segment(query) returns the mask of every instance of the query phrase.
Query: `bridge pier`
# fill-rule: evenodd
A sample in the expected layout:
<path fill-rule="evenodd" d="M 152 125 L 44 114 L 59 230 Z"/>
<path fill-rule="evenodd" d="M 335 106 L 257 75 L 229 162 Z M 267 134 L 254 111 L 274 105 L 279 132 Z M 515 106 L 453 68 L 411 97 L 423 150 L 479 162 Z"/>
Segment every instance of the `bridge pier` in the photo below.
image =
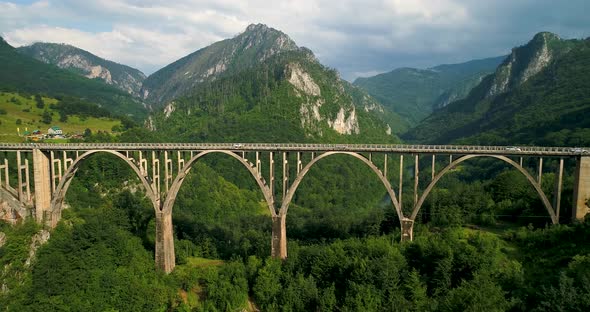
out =
<path fill-rule="evenodd" d="M 287 259 L 287 248 L 286 225 L 286 215 L 280 214 L 272 217 L 272 229 L 271 256 L 274 258 L 283 259 Z"/>
<path fill-rule="evenodd" d="M 51 211 L 51 187 L 50 164 L 50 157 L 38 149 L 33 149 L 33 169 L 35 193 L 35 219 L 39 224 L 51 217 L 47 212 Z"/>
<path fill-rule="evenodd" d="M 401 222 L 401 241 L 412 241 L 413 239 L 413 230 L 414 220 L 408 218 L 404 218 Z"/>
<path fill-rule="evenodd" d="M 175 266 L 175 260 L 174 245 L 172 221 L 172 217 L 170 212 L 167 213 L 163 212 L 156 212 L 156 228 L 155 251 L 156 268 L 168 273 L 172 272 Z"/>
<path fill-rule="evenodd" d="M 590 208 L 586 204 L 587 201 L 590 200 L 590 157 L 586 156 L 586 157 L 583 156 L 576 159 L 576 167 L 574 175 L 574 193 L 572 214 L 572 218 L 574 221 L 579 220 L 583 220 L 586 215 L 590 212 Z"/>

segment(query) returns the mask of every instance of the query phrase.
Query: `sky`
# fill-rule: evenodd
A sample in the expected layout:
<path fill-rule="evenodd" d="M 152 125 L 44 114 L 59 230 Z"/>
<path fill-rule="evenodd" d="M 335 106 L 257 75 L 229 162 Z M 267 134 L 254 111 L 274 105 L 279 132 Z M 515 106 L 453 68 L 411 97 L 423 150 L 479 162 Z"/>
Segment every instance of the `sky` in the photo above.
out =
<path fill-rule="evenodd" d="M 402 67 L 422 68 L 508 54 L 512 47 L 523 45 L 541 30 L 553 32 L 564 38 L 586 38 L 590 36 L 590 0 L 328 0 L 174 0 L 66 0 L 12 1 L 0 0 L 0 36 L 15 47 L 39 41 L 71 44 L 104 58 L 140 69 L 147 75 L 186 55 L 220 40 L 233 37 L 243 31 L 250 23 L 262 23 L 286 33 L 299 45 L 310 48 L 324 65 L 337 69 L 343 78 L 351 81 L 358 77 L 370 76 Z"/>

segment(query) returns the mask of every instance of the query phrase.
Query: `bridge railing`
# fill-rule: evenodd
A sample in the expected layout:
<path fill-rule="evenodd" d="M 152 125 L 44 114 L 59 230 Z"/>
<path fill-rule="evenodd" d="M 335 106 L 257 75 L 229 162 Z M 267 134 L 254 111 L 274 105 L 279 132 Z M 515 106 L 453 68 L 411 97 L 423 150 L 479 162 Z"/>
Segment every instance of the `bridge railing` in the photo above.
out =
<path fill-rule="evenodd" d="M 493 146 L 471 145 L 428 145 L 406 144 L 345 144 L 293 143 L 19 143 L 0 143 L 0 150 L 30 150 L 34 149 L 59 150 L 91 150 L 99 149 L 122 150 L 207 150 L 216 149 L 246 151 L 266 150 L 275 151 L 341 151 L 366 152 L 427 153 L 460 154 L 471 153 L 488 153 L 510 155 L 554 155 L 563 156 L 590 155 L 590 148 L 578 147 L 549 147 L 527 146 Z"/>

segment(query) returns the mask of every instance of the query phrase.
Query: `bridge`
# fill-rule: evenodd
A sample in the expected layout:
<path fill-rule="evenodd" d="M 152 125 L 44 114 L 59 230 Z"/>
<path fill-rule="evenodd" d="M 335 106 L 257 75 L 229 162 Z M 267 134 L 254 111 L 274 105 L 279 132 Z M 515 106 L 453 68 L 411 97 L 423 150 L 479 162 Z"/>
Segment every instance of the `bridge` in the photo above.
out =
<path fill-rule="evenodd" d="M 589 210 L 585 203 L 590 197 L 590 148 L 429 145 L 339 144 L 295 144 L 249 143 L 148 143 L 32 144 L 0 144 L 0 182 L 3 196 L 7 196 L 25 206 L 37 222 L 53 227 L 59 222 L 67 190 L 81 164 L 89 157 L 96 154 L 110 154 L 119 158 L 132 168 L 141 182 L 154 209 L 156 225 L 155 260 L 157 268 L 170 273 L 175 265 L 172 212 L 176 196 L 192 166 L 208 154 L 222 154 L 234 158 L 249 172 L 261 190 L 272 220 L 271 252 L 273 257 L 287 258 L 286 218 L 290 204 L 299 185 L 310 170 L 318 161 L 336 155 L 347 155 L 369 167 L 382 182 L 399 219 L 401 230 L 401 240 L 412 240 L 414 222 L 426 198 L 440 179 L 447 173 L 465 161 L 475 158 L 493 158 L 507 163 L 523 174 L 539 196 L 553 224 L 559 223 L 564 161 L 570 159 L 575 160 L 572 220 L 583 219 Z M 402 193 L 405 156 L 407 165 L 413 166 L 413 207 L 402 207 Z M 555 166 L 556 177 L 553 197 L 542 190 L 543 159 L 549 159 Z M 424 164 L 430 167 L 431 175 L 429 184 L 421 191 L 419 187 L 419 173 Z M 393 163 L 399 164 L 398 177 L 390 178 L 394 171 L 387 167 Z M 397 180 L 397 191 L 392 184 L 392 180 Z M 533 170 L 529 169 L 531 161 L 535 164 Z"/>

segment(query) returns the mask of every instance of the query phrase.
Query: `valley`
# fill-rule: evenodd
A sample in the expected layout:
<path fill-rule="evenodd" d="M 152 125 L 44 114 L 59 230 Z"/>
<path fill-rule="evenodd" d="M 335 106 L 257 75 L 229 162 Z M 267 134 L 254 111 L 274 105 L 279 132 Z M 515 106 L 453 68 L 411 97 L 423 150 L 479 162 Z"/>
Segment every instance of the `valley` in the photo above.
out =
<path fill-rule="evenodd" d="M 0 143 L 28 143 L 18 152 L 1 144 L 0 159 L 11 165 L 0 168 L 2 220 L 0 224 L 0 310 L 7 311 L 481 311 L 586 311 L 590 270 L 589 223 L 584 220 L 590 201 L 586 184 L 590 130 L 588 117 L 590 61 L 588 39 L 563 39 L 553 33 L 539 32 L 507 55 L 423 68 L 406 67 L 349 82 L 309 49 L 298 45 L 288 34 L 263 24 L 250 24 L 238 34 L 195 50 L 148 75 L 67 44 L 38 43 L 16 48 L 0 41 Z M 40 129 L 43 135 L 56 125 L 66 136 L 36 142 L 32 132 Z M 61 150 L 49 143 L 72 143 L 78 150 Z M 92 143 L 109 143 L 96 149 Z"/>

